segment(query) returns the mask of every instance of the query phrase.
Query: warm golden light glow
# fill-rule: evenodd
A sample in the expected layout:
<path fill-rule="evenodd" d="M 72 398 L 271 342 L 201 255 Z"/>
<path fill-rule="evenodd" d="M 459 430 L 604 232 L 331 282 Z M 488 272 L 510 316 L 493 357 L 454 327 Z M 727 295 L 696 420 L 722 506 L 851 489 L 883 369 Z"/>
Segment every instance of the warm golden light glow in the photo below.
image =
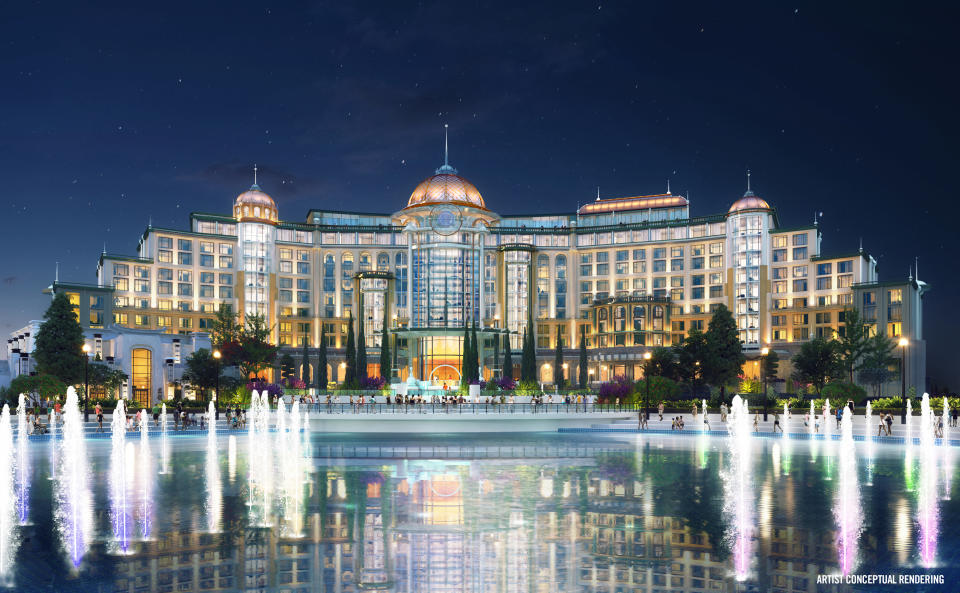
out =
<path fill-rule="evenodd" d="M 213 355 L 214 358 L 218 360 L 222 357 L 221 352 L 218 350 L 214 350 Z"/>
<path fill-rule="evenodd" d="M 643 359 L 646 360 L 650 360 L 652 357 L 652 353 L 650 352 L 645 352 L 643 355 Z"/>
<path fill-rule="evenodd" d="M 761 354 L 766 357 L 769 353 L 769 348 L 765 347 L 764 346 L 761 350 Z"/>
<path fill-rule="evenodd" d="M 907 338 L 901 338 L 898 343 L 899 347 L 904 347 L 908 346 L 909 342 Z"/>
<path fill-rule="evenodd" d="M 91 348 L 88 343 L 87 345 L 85 342 L 82 347 L 82 351 L 85 353 L 89 353 L 91 350 Z"/>

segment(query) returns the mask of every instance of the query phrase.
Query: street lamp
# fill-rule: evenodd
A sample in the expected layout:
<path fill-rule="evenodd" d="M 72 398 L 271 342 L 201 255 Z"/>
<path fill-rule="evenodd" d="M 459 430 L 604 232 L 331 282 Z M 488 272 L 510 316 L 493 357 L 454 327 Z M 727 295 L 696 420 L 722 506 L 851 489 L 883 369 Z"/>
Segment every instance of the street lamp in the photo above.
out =
<path fill-rule="evenodd" d="M 89 353 L 91 350 L 89 344 L 83 343 L 82 350 L 84 354 L 85 367 L 84 374 L 84 422 L 89 421 L 88 404 L 88 394 L 89 390 L 88 377 L 89 357 Z"/>
<path fill-rule="evenodd" d="M 644 413 L 647 421 L 649 421 L 650 415 L 649 407 L 650 385 L 650 369 L 649 365 L 650 364 L 645 364 L 644 371 L 646 389 L 644 409 Z M 652 356 L 651 352 L 648 351 L 643 354 L 643 360 L 647 363 L 651 360 Z"/>
<path fill-rule="evenodd" d="M 216 362 L 216 387 L 214 397 L 215 409 L 215 413 L 218 418 L 219 413 L 218 406 L 219 395 L 220 373 L 220 368 L 222 353 L 218 350 L 214 350 L 213 357 Z"/>
<path fill-rule="evenodd" d="M 764 421 L 766 422 L 768 418 L 768 396 L 766 386 L 766 359 L 769 353 L 769 348 L 764 346 L 761 350 L 762 359 L 762 363 L 760 366 L 764 404 Z"/>
<path fill-rule="evenodd" d="M 898 344 L 901 350 L 901 364 L 900 371 L 902 383 L 902 405 L 901 424 L 906 424 L 906 406 L 907 402 L 905 368 L 905 354 L 906 348 L 909 344 L 909 340 L 905 337 L 901 337 Z"/>

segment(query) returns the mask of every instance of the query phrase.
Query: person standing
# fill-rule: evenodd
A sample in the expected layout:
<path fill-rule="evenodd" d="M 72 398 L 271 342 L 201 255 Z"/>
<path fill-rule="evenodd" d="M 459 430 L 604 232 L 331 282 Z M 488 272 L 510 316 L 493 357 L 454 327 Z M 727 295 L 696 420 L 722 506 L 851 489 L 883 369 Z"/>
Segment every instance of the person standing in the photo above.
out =
<path fill-rule="evenodd" d="M 774 421 L 773 432 L 775 433 L 779 430 L 782 434 L 782 428 L 780 425 L 780 418 L 779 413 L 775 413 L 774 416 Z"/>
<path fill-rule="evenodd" d="M 659 419 L 662 423 L 663 419 L 664 407 L 664 403 L 661 401 L 658 406 L 658 409 Z"/>
<path fill-rule="evenodd" d="M 886 428 L 887 436 L 892 436 L 892 430 L 893 420 L 892 416 L 889 412 L 885 415 L 884 420 L 886 424 Z"/>
<path fill-rule="evenodd" d="M 103 412 L 101 404 L 98 401 L 95 407 L 95 413 L 97 418 L 98 426 L 97 432 L 103 432 Z"/>

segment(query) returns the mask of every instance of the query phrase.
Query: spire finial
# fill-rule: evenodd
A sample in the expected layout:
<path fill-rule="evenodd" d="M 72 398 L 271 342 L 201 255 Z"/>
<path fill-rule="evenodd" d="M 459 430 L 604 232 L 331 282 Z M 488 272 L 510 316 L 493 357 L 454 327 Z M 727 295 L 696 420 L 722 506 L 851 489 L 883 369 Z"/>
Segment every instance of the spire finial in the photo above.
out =
<path fill-rule="evenodd" d="M 58 282 L 59 280 L 59 262 L 56 262 L 55 269 L 55 282 Z"/>
<path fill-rule="evenodd" d="M 445 156 L 444 165 L 448 167 L 449 166 L 448 155 L 448 124 L 444 124 L 445 131 L 444 129 L 445 139 Z"/>
<path fill-rule="evenodd" d="M 751 172 L 748 168 L 746 173 L 747 179 L 747 191 L 748 193 L 752 191 L 751 188 Z"/>
<path fill-rule="evenodd" d="M 915 256 L 915 261 L 914 270 L 916 279 L 919 281 L 918 262 L 919 258 Z"/>
<path fill-rule="evenodd" d="M 908 281 L 912 282 L 914 278 L 913 273 L 912 267 L 908 266 Z"/>
<path fill-rule="evenodd" d="M 600 201 L 600 186 L 597 186 L 597 196 L 596 200 L 599 201 Z"/>
<path fill-rule="evenodd" d="M 670 180 L 668 177 L 667 182 L 667 188 L 666 193 L 667 195 L 671 195 L 670 184 Z"/>
<path fill-rule="evenodd" d="M 859 253 L 863 254 L 863 242 L 862 237 L 860 237 L 859 242 Z"/>
<path fill-rule="evenodd" d="M 257 174 L 258 168 L 256 163 L 255 162 L 253 167 L 254 179 L 254 185 L 257 185 Z"/>
<path fill-rule="evenodd" d="M 106 244 L 104 241 L 103 245 L 103 249 L 102 253 L 105 255 L 107 253 L 106 248 Z"/>

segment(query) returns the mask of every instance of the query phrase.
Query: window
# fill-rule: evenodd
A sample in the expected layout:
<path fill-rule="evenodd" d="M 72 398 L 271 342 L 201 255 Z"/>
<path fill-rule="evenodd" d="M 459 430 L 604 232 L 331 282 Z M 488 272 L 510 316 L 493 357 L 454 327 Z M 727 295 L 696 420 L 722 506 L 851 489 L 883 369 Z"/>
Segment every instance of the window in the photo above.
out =
<path fill-rule="evenodd" d="M 782 294 L 787 292 L 787 281 L 774 281 L 773 284 L 773 294 Z"/>
<path fill-rule="evenodd" d="M 787 249 L 774 249 L 772 253 L 772 262 L 783 262 L 787 261 Z"/>
<path fill-rule="evenodd" d="M 178 285 L 178 295 L 183 296 L 192 296 L 193 291 L 192 290 L 192 284 L 180 283 Z"/>
<path fill-rule="evenodd" d="M 162 250 L 158 252 L 158 261 L 161 263 L 172 263 L 173 261 L 172 255 L 172 251 L 166 251 Z"/>
<path fill-rule="evenodd" d="M 215 263 L 214 262 L 214 255 L 200 254 L 200 266 L 205 267 L 214 267 Z"/>
<path fill-rule="evenodd" d="M 710 298 L 719 298 L 723 296 L 723 287 L 719 285 L 717 286 L 709 286 L 709 294 Z"/>
<path fill-rule="evenodd" d="M 662 272 L 666 272 L 666 260 L 653 260 L 653 267 L 652 271 L 655 273 Z"/>
<path fill-rule="evenodd" d="M 815 314 L 815 322 L 818 324 L 824 324 L 832 322 L 832 312 L 823 312 Z"/>
<path fill-rule="evenodd" d="M 719 268 L 723 266 L 723 260 L 722 256 L 710 256 L 709 265 L 710 268 Z"/>
<path fill-rule="evenodd" d="M 676 246 L 671 248 L 671 258 L 682 257 L 683 257 L 683 247 Z"/>
<path fill-rule="evenodd" d="M 787 338 L 787 331 L 784 329 L 779 329 L 772 332 L 772 339 L 775 341 L 785 341 Z"/>
<path fill-rule="evenodd" d="M 233 265 L 233 256 L 220 256 L 219 261 L 219 267 L 222 269 L 232 269 Z"/>
<path fill-rule="evenodd" d="M 114 278 L 114 288 L 118 291 L 129 291 L 129 282 L 127 278 Z"/>
<path fill-rule="evenodd" d="M 232 287 L 226 286 L 219 286 L 219 297 L 222 299 L 233 299 L 233 291 Z"/>
<path fill-rule="evenodd" d="M 609 263 L 597 263 L 596 266 L 596 274 L 599 276 L 609 275 Z"/>
<path fill-rule="evenodd" d="M 285 302 L 292 302 L 293 294 L 291 290 L 281 289 L 278 292 L 278 300 Z"/>
<path fill-rule="evenodd" d="M 157 284 L 158 294 L 163 295 L 171 295 L 173 292 L 173 283 L 166 281 L 158 281 Z"/>
<path fill-rule="evenodd" d="M 220 255 L 233 255 L 233 245 L 225 243 L 219 243 L 219 251 Z"/>
<path fill-rule="evenodd" d="M 803 246 L 807 245 L 807 236 L 806 232 L 801 234 L 796 234 L 792 235 L 792 246 Z"/>
<path fill-rule="evenodd" d="M 199 291 L 199 296 L 203 298 L 214 298 L 214 286 L 210 285 L 201 285 Z"/>
<path fill-rule="evenodd" d="M 785 279 L 787 278 L 787 268 L 783 267 L 777 267 L 772 269 L 772 278 L 776 280 Z"/>
<path fill-rule="evenodd" d="M 704 287 L 693 287 L 691 291 L 691 298 L 696 300 L 704 298 Z"/>
<path fill-rule="evenodd" d="M 793 260 L 797 261 L 798 260 L 802 260 L 807 259 L 807 247 L 797 247 L 793 249 Z"/>
<path fill-rule="evenodd" d="M 832 272 L 832 263 L 822 263 L 817 265 L 817 276 L 824 275 L 830 275 Z"/>
<path fill-rule="evenodd" d="M 129 272 L 128 266 L 125 264 L 113 264 L 113 276 L 127 276 Z"/>
<path fill-rule="evenodd" d="M 645 260 L 645 249 L 634 249 L 633 252 L 633 259 L 636 260 Z"/>
<path fill-rule="evenodd" d="M 807 266 L 793 266 L 793 278 L 807 278 Z"/>
<path fill-rule="evenodd" d="M 215 252 L 214 249 L 214 243 L 210 242 L 205 242 L 201 241 L 199 244 L 201 253 L 207 253 L 211 254 Z"/>
<path fill-rule="evenodd" d="M 807 279 L 799 279 L 793 281 L 793 292 L 805 292 L 808 290 L 807 285 Z"/>
<path fill-rule="evenodd" d="M 178 280 L 181 282 L 192 282 L 192 272 L 188 270 L 178 270 Z"/>
<path fill-rule="evenodd" d="M 150 326 L 150 315 L 135 315 L 135 325 L 140 326 Z"/>
<path fill-rule="evenodd" d="M 683 271 L 683 259 L 671 259 L 671 271 Z"/>
<path fill-rule="evenodd" d="M 309 291 L 297 291 L 297 302 L 302 303 L 310 303 L 310 295 Z"/>
<path fill-rule="evenodd" d="M 773 248 L 785 248 L 787 245 L 787 237 L 784 235 L 773 235 L 771 239 L 771 243 Z"/>
<path fill-rule="evenodd" d="M 659 247 L 661 248 L 653 248 L 653 259 L 662 259 L 666 258 L 666 248 Z"/>
<path fill-rule="evenodd" d="M 616 253 L 616 262 L 624 262 L 629 260 L 629 250 L 617 250 Z"/>
<path fill-rule="evenodd" d="M 199 276 L 200 278 L 200 283 L 211 284 L 215 282 L 215 274 L 211 272 L 201 272 Z"/>
<path fill-rule="evenodd" d="M 847 260 L 845 261 L 837 262 L 837 274 L 849 273 L 853 272 L 853 260 Z"/>
<path fill-rule="evenodd" d="M 888 301 L 890 305 L 897 304 L 902 304 L 902 289 L 892 289 L 888 291 Z"/>
<path fill-rule="evenodd" d="M 186 252 L 178 252 L 178 265 L 192 265 L 192 253 Z"/>
<path fill-rule="evenodd" d="M 163 249 L 172 249 L 173 245 L 173 241 L 171 237 L 164 237 L 162 236 L 158 238 L 158 248 Z"/>
<path fill-rule="evenodd" d="M 771 326 L 778 327 L 786 325 L 786 315 L 771 315 Z"/>
<path fill-rule="evenodd" d="M 816 281 L 816 286 L 817 290 L 828 290 L 832 289 L 832 277 L 828 276 L 824 277 L 818 277 Z"/>
<path fill-rule="evenodd" d="M 599 262 L 608 262 L 609 260 L 609 253 L 605 251 L 601 251 L 596 253 L 596 261 Z"/>
<path fill-rule="evenodd" d="M 297 262 L 297 273 L 299 274 L 310 275 L 310 266 L 309 262 Z"/>
<path fill-rule="evenodd" d="M 186 239 L 178 239 L 178 251 L 192 251 L 192 240 Z"/>
<path fill-rule="evenodd" d="M 805 313 L 801 314 L 793 314 L 793 325 L 804 325 L 808 324 L 808 319 L 809 315 Z"/>
<path fill-rule="evenodd" d="M 704 257 L 693 257 L 691 260 L 691 267 L 695 270 L 699 270 L 704 268 Z"/>
<path fill-rule="evenodd" d="M 134 281 L 134 288 L 135 292 L 142 293 L 150 293 L 150 282 L 147 280 L 140 280 L 138 279 Z"/>
<path fill-rule="evenodd" d="M 722 241 L 717 243 L 711 243 L 710 245 L 709 254 L 713 255 L 723 254 L 723 245 Z"/>

